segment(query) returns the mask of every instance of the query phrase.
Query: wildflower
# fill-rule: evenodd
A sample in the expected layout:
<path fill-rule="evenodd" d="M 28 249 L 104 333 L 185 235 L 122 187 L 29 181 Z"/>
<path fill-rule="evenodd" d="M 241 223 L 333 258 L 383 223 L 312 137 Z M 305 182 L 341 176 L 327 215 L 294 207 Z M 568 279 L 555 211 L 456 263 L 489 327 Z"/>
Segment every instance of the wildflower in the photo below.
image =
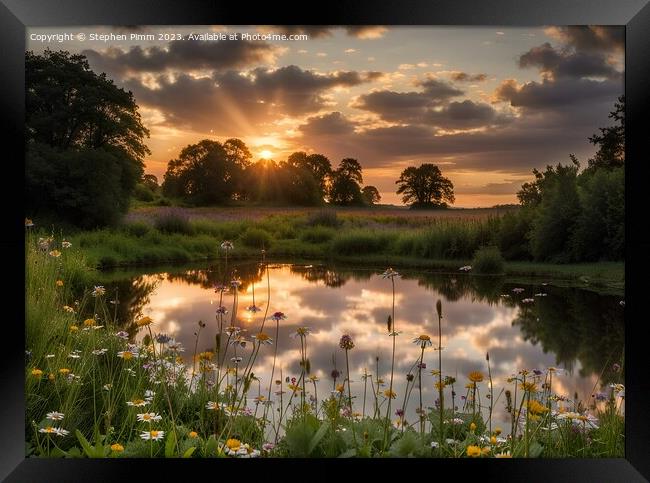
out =
<path fill-rule="evenodd" d="M 286 386 L 294 392 L 298 392 L 302 390 L 301 387 L 295 384 L 288 384 L 288 386 Z M 338 386 L 337 389 L 338 391 Z"/>
<path fill-rule="evenodd" d="M 446 383 L 443 381 L 438 381 L 434 383 L 435 388 L 439 390 L 443 389 L 446 387 Z"/>
<path fill-rule="evenodd" d="M 220 409 L 220 405 L 216 402 L 210 401 L 208 401 L 205 407 L 206 409 L 211 410 L 216 410 Z"/>
<path fill-rule="evenodd" d="M 32 368 L 31 375 L 38 378 L 39 378 L 43 375 L 43 371 L 41 369 L 35 368 L 33 370 Z"/>
<path fill-rule="evenodd" d="M 431 448 L 435 448 L 434 449 L 439 447 L 439 443 L 435 441 L 432 441 L 430 444 Z"/>
<path fill-rule="evenodd" d="M 70 313 L 74 313 L 74 308 L 70 306 L 66 305 L 64 305 L 63 308 L 63 310 Z"/>
<path fill-rule="evenodd" d="M 404 410 L 402 409 L 398 409 L 395 411 L 395 415 L 401 418 L 402 417 L 404 416 Z"/>
<path fill-rule="evenodd" d="M 242 357 L 232 357 L 230 361 L 237 365 L 243 361 Z"/>
<path fill-rule="evenodd" d="M 612 366 L 612 370 L 617 373 L 620 372 L 621 368 L 620 364 L 616 363 L 615 362 Z"/>
<path fill-rule="evenodd" d="M 227 240 L 223 242 L 220 244 L 221 249 L 228 251 L 234 249 L 234 246 L 232 242 Z"/>
<path fill-rule="evenodd" d="M 109 391 L 112 387 L 113 386 L 112 383 L 108 383 L 103 386 L 103 388 L 104 390 Z"/>
<path fill-rule="evenodd" d="M 269 452 L 273 450 L 275 446 L 273 443 L 265 443 L 262 445 L 262 449 L 265 451 Z"/>
<path fill-rule="evenodd" d="M 537 386 L 534 382 L 530 381 L 525 381 L 527 382 L 523 382 L 520 384 L 520 388 L 525 391 L 532 392 L 537 392 Z"/>
<path fill-rule="evenodd" d="M 520 302 L 525 303 L 533 303 L 534 301 L 534 299 L 532 298 L 525 298 Z"/>
<path fill-rule="evenodd" d="M 245 308 L 249 312 L 255 313 L 262 310 L 260 308 L 253 304 Z"/>
<path fill-rule="evenodd" d="M 32 220 L 33 219 L 25 218 L 25 227 L 33 227 L 34 225 L 34 224 Z"/>
<path fill-rule="evenodd" d="M 459 272 L 460 271 L 468 272 L 472 270 L 472 266 L 468 265 L 467 265 L 459 268 Z"/>
<path fill-rule="evenodd" d="M 341 349 L 349 350 L 353 349 L 355 346 L 352 339 L 349 335 L 346 334 L 341 337 L 339 345 Z"/>
<path fill-rule="evenodd" d="M 311 333 L 311 329 L 308 327 L 300 327 L 296 329 L 296 331 L 290 334 L 289 337 L 294 338 L 301 337 L 305 337 Z"/>
<path fill-rule="evenodd" d="M 64 284 L 63 280 L 57 280 L 55 283 L 57 287 L 62 287 Z"/>
<path fill-rule="evenodd" d="M 160 344 L 166 344 L 173 339 L 168 335 L 166 334 L 157 334 L 155 337 L 156 342 L 157 342 Z"/>
<path fill-rule="evenodd" d="M 397 394 L 389 389 L 388 389 L 384 391 L 384 395 L 388 398 L 394 399 L 395 397 L 396 399 Z"/>
<path fill-rule="evenodd" d="M 100 348 L 102 349 L 97 349 L 92 351 L 92 354 L 95 355 L 103 355 L 109 350 L 105 348 Z"/>
<path fill-rule="evenodd" d="M 55 249 L 49 252 L 49 255 L 56 258 L 60 257 L 61 253 L 60 251 Z"/>
<path fill-rule="evenodd" d="M 195 431 L 190 431 L 188 435 L 190 438 L 194 439 L 198 437 L 198 433 Z"/>
<path fill-rule="evenodd" d="M 521 293 L 525 290 L 522 288 L 514 288 L 513 287 L 512 292 L 517 293 Z"/>
<path fill-rule="evenodd" d="M 433 345 L 430 336 L 423 334 L 413 339 L 413 343 L 420 345 L 422 348 Z"/>
<path fill-rule="evenodd" d="M 471 371 L 468 376 L 469 380 L 475 383 L 482 382 L 484 379 L 484 374 L 479 371 Z"/>
<path fill-rule="evenodd" d="M 392 279 L 395 277 L 400 277 L 399 273 L 395 271 L 391 268 L 389 268 L 384 272 L 382 274 L 382 278 L 386 279 L 388 278 Z"/>
<path fill-rule="evenodd" d="M 308 378 L 310 382 L 315 382 L 319 381 L 319 379 L 316 375 L 312 374 L 308 376 Z"/>
<path fill-rule="evenodd" d="M 181 343 L 173 339 L 172 339 L 168 342 L 167 346 L 170 351 L 175 352 L 184 352 L 185 349 L 183 347 Z"/>
<path fill-rule="evenodd" d="M 625 301 L 623 300 L 622 299 L 619 303 L 620 306 L 625 307 Z"/>
<path fill-rule="evenodd" d="M 136 321 L 136 325 L 139 327 L 148 326 L 152 324 L 154 322 L 153 321 L 150 317 L 146 316 L 145 316 Z"/>
<path fill-rule="evenodd" d="M 94 286 L 94 288 L 91 294 L 94 297 L 101 296 L 105 294 L 105 288 L 102 286 Z"/>
<path fill-rule="evenodd" d="M 160 421 L 163 417 L 153 412 L 150 413 L 143 413 L 137 414 L 137 420 L 139 421 L 152 423 L 150 422 L 154 421 Z"/>
<path fill-rule="evenodd" d="M 70 373 L 70 369 L 68 368 L 60 368 L 59 371 L 60 374 L 65 375 L 69 374 Z"/>
<path fill-rule="evenodd" d="M 421 362 L 417 364 L 417 367 L 420 369 L 426 369 L 426 363 L 422 362 Z"/>
<path fill-rule="evenodd" d="M 336 386 L 336 392 L 341 393 L 345 392 L 344 391 L 344 384 L 339 384 L 337 385 Z"/>
<path fill-rule="evenodd" d="M 498 444 L 497 443 L 497 439 L 494 435 L 490 437 L 490 443 L 494 445 Z"/>
<path fill-rule="evenodd" d="M 269 337 L 269 335 L 263 332 L 261 332 L 251 337 L 254 339 L 261 344 L 271 345 L 273 343 L 273 339 Z"/>
<path fill-rule="evenodd" d="M 546 297 L 547 295 L 546 293 L 540 292 L 541 293 L 537 293 L 533 296 L 538 297 Z"/>
<path fill-rule="evenodd" d="M 283 320 L 287 318 L 285 314 L 282 312 L 275 312 L 270 318 L 273 320 L 278 321 Z"/>
<path fill-rule="evenodd" d="M 475 423 L 473 422 L 471 424 L 470 422 L 469 428 L 471 432 L 475 431 L 477 427 Z"/>
<path fill-rule="evenodd" d="M 135 357 L 137 358 L 137 353 L 131 351 L 125 350 L 126 351 L 121 351 L 117 353 L 117 356 L 125 360 L 130 360 Z"/>
<path fill-rule="evenodd" d="M 224 306 L 220 306 L 216 309 L 216 313 L 219 314 L 224 315 L 228 313 L 228 311 L 226 307 Z"/>
<path fill-rule="evenodd" d="M 124 447 L 120 444 L 119 443 L 115 443 L 111 445 L 110 448 L 112 451 L 117 453 L 122 452 L 124 451 Z"/>
<path fill-rule="evenodd" d="M 124 340 L 128 340 L 129 336 L 130 335 L 126 332 L 124 331 L 120 331 L 116 333 L 115 332 L 115 336 Z"/>
<path fill-rule="evenodd" d="M 155 392 L 151 390 L 145 390 L 144 395 L 145 399 L 151 400 L 155 396 Z"/>
<path fill-rule="evenodd" d="M 70 358 L 77 359 L 81 357 L 78 353 L 71 353 L 67 356 Z"/>
<path fill-rule="evenodd" d="M 149 430 L 151 431 L 146 431 L 141 433 L 140 436 L 143 440 L 153 440 L 158 441 L 164 438 L 164 431 L 158 430 Z"/>
<path fill-rule="evenodd" d="M 64 429 L 50 426 L 47 426 L 47 427 L 39 429 L 39 432 L 49 434 L 54 434 L 58 436 L 64 436 L 70 433 L 70 432 Z"/>
<path fill-rule="evenodd" d="M 527 403 L 527 408 L 530 413 L 534 415 L 539 415 L 544 413 L 548 411 L 548 408 L 536 400 L 532 399 Z"/>
<path fill-rule="evenodd" d="M 247 343 L 245 337 L 241 336 L 237 336 L 234 340 L 229 343 L 234 346 L 240 346 L 241 348 L 245 348 Z"/>
<path fill-rule="evenodd" d="M 63 246 L 61 247 L 66 249 L 71 247 L 72 245 L 72 243 L 66 240 L 63 240 L 61 244 Z"/>
<path fill-rule="evenodd" d="M 53 373 L 49 373 L 48 376 L 48 380 L 53 381 L 55 380 L 55 374 Z"/>
<path fill-rule="evenodd" d="M 494 455 L 496 459 L 497 458 L 512 458 L 510 451 L 505 452 L 499 453 Z"/>
<path fill-rule="evenodd" d="M 56 411 L 54 411 L 46 414 L 46 418 L 50 420 L 55 421 L 61 420 L 64 418 L 64 414 Z"/>
<path fill-rule="evenodd" d="M 467 456 L 470 457 L 477 457 L 481 456 L 481 449 L 479 446 L 473 445 L 469 445 L 466 450 Z"/>
<path fill-rule="evenodd" d="M 130 401 L 127 401 L 126 403 L 127 405 L 133 407 L 141 407 L 146 405 L 150 402 L 142 399 L 134 399 Z"/>
<path fill-rule="evenodd" d="M 341 373 L 337 369 L 333 369 L 331 373 L 331 377 L 335 380 L 339 377 L 340 377 Z"/>
<path fill-rule="evenodd" d="M 230 283 L 232 287 L 236 288 L 240 286 L 241 286 L 242 283 L 240 279 L 236 278 L 238 279 L 232 279 Z"/>

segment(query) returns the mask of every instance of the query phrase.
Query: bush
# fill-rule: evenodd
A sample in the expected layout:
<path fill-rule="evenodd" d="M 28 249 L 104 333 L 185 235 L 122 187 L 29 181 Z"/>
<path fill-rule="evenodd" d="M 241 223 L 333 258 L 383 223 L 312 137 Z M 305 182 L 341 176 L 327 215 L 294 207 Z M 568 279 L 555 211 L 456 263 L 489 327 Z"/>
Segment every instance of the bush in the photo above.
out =
<path fill-rule="evenodd" d="M 137 183 L 135 187 L 133 195 L 136 200 L 147 202 L 152 202 L 155 198 L 155 194 L 145 185 L 141 183 Z"/>
<path fill-rule="evenodd" d="M 500 251 L 497 246 L 489 246 L 485 247 L 482 247 L 476 250 L 472 263 L 472 268 L 473 272 L 481 274 L 500 274 L 504 273 L 504 261 Z"/>
<path fill-rule="evenodd" d="M 250 227 L 245 231 L 241 237 L 242 243 L 247 246 L 252 248 L 263 249 L 261 248 L 268 249 L 271 244 L 272 238 L 270 234 L 264 230 L 259 228 Z"/>
<path fill-rule="evenodd" d="M 322 243 L 330 241 L 335 235 L 335 230 L 327 227 L 321 226 L 315 226 L 315 227 L 308 229 L 300 234 L 300 240 L 310 243 Z"/>
<path fill-rule="evenodd" d="M 187 234 L 189 235 L 194 233 L 194 229 L 190 222 L 188 217 L 179 211 L 174 210 L 170 210 L 156 217 L 154 224 L 155 228 L 161 232 L 166 233 L 174 233 Z"/>
<path fill-rule="evenodd" d="M 331 227 L 338 227 L 344 222 L 339 219 L 335 210 L 329 209 L 324 209 L 326 210 L 321 210 L 310 213 L 307 218 L 307 225 L 312 226 L 318 226 L 316 225 Z"/>
<path fill-rule="evenodd" d="M 151 225 L 145 222 L 141 221 L 136 221 L 123 225 L 123 231 L 128 234 L 133 236 L 140 237 L 144 236 L 152 229 Z"/>

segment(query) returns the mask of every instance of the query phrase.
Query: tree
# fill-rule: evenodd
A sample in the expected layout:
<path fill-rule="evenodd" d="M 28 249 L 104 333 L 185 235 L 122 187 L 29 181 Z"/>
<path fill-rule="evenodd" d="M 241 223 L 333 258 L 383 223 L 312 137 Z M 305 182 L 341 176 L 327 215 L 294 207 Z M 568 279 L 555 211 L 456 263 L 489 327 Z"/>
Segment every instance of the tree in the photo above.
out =
<path fill-rule="evenodd" d="M 599 148 L 597 152 L 593 158 L 588 160 L 588 164 L 590 169 L 604 168 L 611 169 L 623 166 L 625 161 L 625 96 L 620 96 L 615 104 L 614 110 L 610 112 L 609 117 L 615 120 L 618 124 L 600 129 L 600 134 L 595 134 L 589 138 L 590 142 Z"/>
<path fill-rule="evenodd" d="M 403 194 L 402 199 L 405 204 L 410 204 L 412 208 L 421 208 L 446 207 L 447 203 L 454 203 L 455 199 L 453 191 L 453 185 L 451 181 L 443 176 L 439 168 L 432 164 L 426 163 L 416 167 L 408 167 L 401 173 L 400 177 L 396 182 L 398 186 L 397 194 Z"/>
<path fill-rule="evenodd" d="M 117 87 L 104 73 L 98 75 L 90 69 L 84 55 L 72 55 L 68 52 L 47 50 L 41 55 L 28 51 L 25 55 L 25 73 L 26 95 L 25 99 L 26 153 L 26 206 L 32 215 L 52 213 L 54 209 L 60 220 L 86 227 L 91 227 L 115 223 L 128 208 L 129 201 L 137 182 L 142 178 L 145 156 L 151 153 L 143 141 L 150 134 L 142 123 L 133 94 Z"/>
<path fill-rule="evenodd" d="M 338 168 L 331 174 L 331 181 L 328 192 L 328 198 L 330 203 L 340 205 L 344 205 L 363 204 L 363 200 L 360 185 L 363 181 L 361 166 L 356 159 L 348 158 L 344 158 L 340 163 Z"/>
<path fill-rule="evenodd" d="M 217 141 L 205 139 L 196 144 L 186 146 L 181 152 L 178 158 L 169 161 L 167 170 L 164 176 L 163 193 L 170 197 L 179 197 L 196 204 L 211 204 L 227 202 L 235 197 L 242 183 L 246 161 L 251 155 L 246 156 L 247 150 L 244 143 L 236 139 L 229 139 L 223 145 Z"/>
<path fill-rule="evenodd" d="M 373 205 L 381 200 L 381 197 L 378 190 L 375 186 L 370 185 L 364 187 L 361 191 L 364 202 L 369 205 Z"/>
<path fill-rule="evenodd" d="M 154 193 L 159 187 L 158 180 L 156 176 L 152 174 L 144 174 L 141 182 Z"/>
<path fill-rule="evenodd" d="M 304 152 L 294 152 L 288 157 L 287 162 L 290 165 L 297 168 L 307 169 L 312 175 L 318 184 L 320 192 L 321 199 L 325 196 L 329 179 L 332 173 L 331 163 L 327 157 L 321 154 L 316 154 L 316 153 L 308 155 Z"/>

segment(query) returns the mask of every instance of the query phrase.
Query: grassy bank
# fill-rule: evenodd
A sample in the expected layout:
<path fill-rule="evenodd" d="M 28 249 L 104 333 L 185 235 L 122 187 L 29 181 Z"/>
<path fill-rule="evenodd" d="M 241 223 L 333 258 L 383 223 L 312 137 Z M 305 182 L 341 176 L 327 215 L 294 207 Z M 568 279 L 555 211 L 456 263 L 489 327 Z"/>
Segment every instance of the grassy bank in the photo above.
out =
<path fill-rule="evenodd" d="M 347 364 L 319 386 L 315 372 L 330 368 L 312 367 L 306 345 L 311 336 L 308 328 L 298 328 L 293 342 L 300 355 L 298 378 L 258 380 L 252 370 L 258 357 L 272 356 L 275 369 L 279 323 L 287 317 L 278 311 L 267 319 L 267 331 L 275 330 L 273 338 L 263 331 L 264 317 L 252 315 L 246 336 L 230 323 L 230 316 L 217 309 L 214 347 L 184 348 L 170 336 L 159 332 L 155 320 L 145 316 L 134 321 L 128 334 L 122 321 L 116 319 L 107 292 L 95 283 L 97 274 L 87 267 L 83 249 L 68 248 L 60 239 L 41 240 L 28 236 L 26 267 L 26 326 L 25 399 L 26 457 L 90 457 L 94 458 L 153 457 L 189 458 L 210 457 L 445 457 L 449 458 L 622 457 L 624 446 L 623 385 L 603 385 L 599 404 L 569 400 L 553 377 L 560 369 L 521 370 L 500 387 L 493 387 L 488 356 L 484 369 L 455 375 L 442 373 L 441 330 L 435 335 L 422 334 L 415 339 L 397 336 L 402 328 L 390 323 L 383 336 L 393 341 L 392 365 L 382 360 L 383 367 L 394 366 L 396 344 L 420 349 L 408 374 L 394 373 L 409 382 L 401 395 L 393 391 L 393 374 L 368 371 L 352 380 L 350 374 L 358 375 L 360 367 L 349 367 L 348 351 L 359 350 L 350 336 L 342 333 L 338 349 Z M 505 389 L 509 420 L 501 423 L 513 437 L 506 435 L 492 418 L 495 399 Z M 421 390 L 426 361 L 433 369 L 433 383 L 427 376 L 425 384 L 435 384 L 439 405 Z M 237 305 L 237 290 L 220 292 L 224 305 Z M 419 397 L 417 416 L 405 413 L 410 398 Z M 351 383 L 358 387 L 365 383 L 363 403 L 352 396 Z M 201 330 L 214 330 L 201 322 L 196 325 L 196 341 Z M 439 320 L 447 308 L 439 300 L 437 308 Z M 75 287 L 90 282 L 91 289 L 79 293 Z M 385 272 L 386 283 L 390 285 L 394 272 Z M 393 301 L 392 314 L 399 313 L 401 307 Z M 620 367 L 611 369 L 622 380 Z M 235 352 L 246 345 L 253 351 Z"/>
<path fill-rule="evenodd" d="M 311 212 L 268 214 L 263 218 L 240 220 L 202 218 L 176 212 L 164 216 L 132 218 L 117 228 L 75 233 L 70 240 L 84 252 L 90 265 L 99 268 L 215 260 L 225 255 L 219 244 L 224 240 L 233 241 L 235 248 L 228 255 L 235 258 L 259 257 L 262 249 L 266 250 L 267 256 L 277 260 L 316 260 L 340 262 L 364 266 L 417 268 L 456 272 L 460 266 L 471 264 L 474 253 L 479 247 L 497 243 L 499 219 L 491 216 L 477 217 L 443 218 L 379 214 L 363 216 L 347 213 L 342 215 L 332 211 L 315 211 Z M 528 277 L 547 277 L 620 293 L 624 287 L 624 263 L 610 262 L 575 264 L 554 264 L 507 260 L 503 268 L 506 275 Z"/>

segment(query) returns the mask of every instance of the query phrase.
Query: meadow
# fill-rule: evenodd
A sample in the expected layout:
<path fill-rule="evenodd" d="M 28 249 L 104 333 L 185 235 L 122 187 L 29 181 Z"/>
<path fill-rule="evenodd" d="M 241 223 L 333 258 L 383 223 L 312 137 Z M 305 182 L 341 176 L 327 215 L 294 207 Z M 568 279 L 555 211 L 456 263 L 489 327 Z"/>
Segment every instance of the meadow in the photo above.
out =
<path fill-rule="evenodd" d="M 260 353 L 276 354 L 279 329 L 291 307 L 275 307 L 263 298 L 274 282 L 268 271 L 269 256 L 290 239 L 298 246 L 322 245 L 340 254 L 372 249 L 375 238 L 382 240 L 372 252 L 381 256 L 387 248 L 404 251 L 405 257 L 446 256 L 445 247 L 456 246 L 458 253 L 471 258 L 492 220 L 465 222 L 461 225 L 438 221 L 412 232 L 392 227 L 370 238 L 363 237 L 372 227 L 360 226 L 341 231 L 338 217 L 319 213 L 320 224 L 307 217 L 264 219 L 254 222 L 189 220 L 176 216 L 154 222 L 132 221 L 117 231 L 81 232 L 68 238 L 28 231 L 26 239 L 26 352 L 25 375 L 27 457 L 187 457 L 459 457 L 482 458 L 540 457 L 623 457 L 624 444 L 624 389 L 622 361 L 609 360 L 599 376 L 600 387 L 592 401 L 557 392 L 559 367 L 520 367 L 500 388 L 492 382 L 492 370 L 498 362 L 486 354 L 484 369 L 458 375 L 443 373 L 445 305 L 439 300 L 431 317 L 438 323 L 436 332 L 407 338 L 398 327 L 400 272 L 387 267 L 381 278 L 393 293 L 392 311 L 383 333 L 393 348 L 391 360 L 376 361 L 391 372 L 349 366 L 349 353 L 359 349 L 351 335 L 341 333 L 337 341 L 344 367 L 331 371 L 329 380 L 320 381 L 311 362 L 310 327 L 299 327 L 290 337 L 301 357 L 296 375 L 284 378 L 274 369 L 269 380 L 261 380 L 251 371 Z M 125 321 L 117 319 L 117 302 L 100 283 L 94 269 L 109 246 L 115 260 L 133 260 L 133 254 L 155 250 L 157 237 L 168 237 L 178 251 L 194 249 L 219 258 L 227 278 L 214 290 L 218 298 L 212 347 L 185 347 L 157 328 L 155 319 L 139 315 L 133 322 L 135 333 L 124 331 Z M 259 287 L 259 305 L 239 307 L 240 282 L 228 264 L 235 256 L 256 256 L 265 272 L 265 286 Z M 418 347 L 418 354 L 406 375 L 394 372 L 396 346 Z M 492 416 L 496 404 L 503 405 L 510 416 L 508 427 L 498 427 Z M 244 311 L 256 322 L 245 335 L 236 322 Z M 435 400 L 423 400 L 423 385 L 434 385 Z M 408 382 L 403 395 L 394 391 L 397 377 Z M 352 396 L 351 383 L 363 388 L 363 400 Z M 415 414 L 404 414 L 410 400 L 418 402 Z M 201 320 L 195 326 L 196 336 L 209 329 Z M 280 234 L 285 230 L 293 230 L 291 239 Z M 363 371 L 363 378 L 350 377 Z M 118 245 L 128 239 L 132 245 Z"/>

